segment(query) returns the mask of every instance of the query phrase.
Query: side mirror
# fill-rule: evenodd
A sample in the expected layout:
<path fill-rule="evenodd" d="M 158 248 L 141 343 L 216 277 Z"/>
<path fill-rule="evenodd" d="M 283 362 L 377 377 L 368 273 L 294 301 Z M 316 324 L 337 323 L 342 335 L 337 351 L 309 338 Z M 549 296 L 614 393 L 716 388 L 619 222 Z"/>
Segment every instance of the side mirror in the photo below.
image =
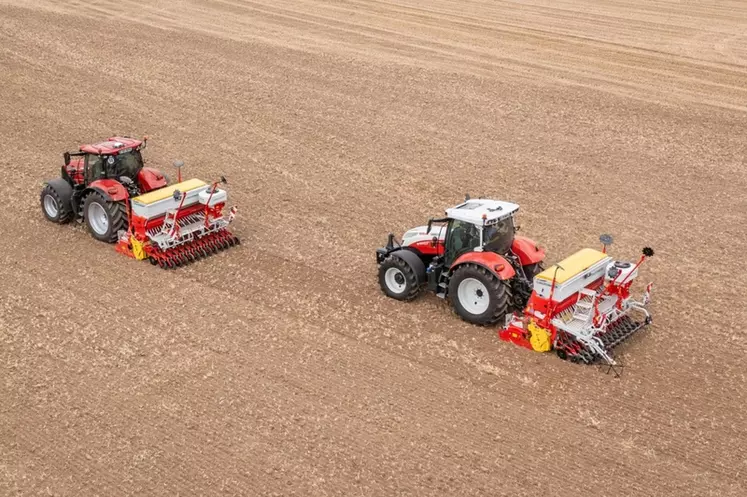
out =
<path fill-rule="evenodd" d="M 227 180 L 226 180 L 225 176 L 221 176 L 220 178 L 220 182 L 223 184 L 227 184 Z"/>
<path fill-rule="evenodd" d="M 433 219 L 429 219 L 428 223 L 427 228 L 426 234 L 429 234 L 431 230 L 433 221 Z"/>
<path fill-rule="evenodd" d="M 65 166 L 68 166 L 70 163 L 70 157 L 71 157 L 69 152 L 65 152 L 63 155 L 64 161 Z"/>

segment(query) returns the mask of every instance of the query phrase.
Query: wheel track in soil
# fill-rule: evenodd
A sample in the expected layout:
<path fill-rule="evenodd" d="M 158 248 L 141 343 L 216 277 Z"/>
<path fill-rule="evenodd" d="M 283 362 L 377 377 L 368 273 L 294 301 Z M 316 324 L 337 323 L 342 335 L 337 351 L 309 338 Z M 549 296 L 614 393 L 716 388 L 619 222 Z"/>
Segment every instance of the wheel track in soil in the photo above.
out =
<path fill-rule="evenodd" d="M 492 387 L 486 390 L 493 395 L 499 395 L 506 401 L 514 398 L 526 389 L 526 384 L 519 376 L 512 375 L 507 364 L 496 366 L 491 360 L 484 357 L 474 358 L 470 353 L 465 357 L 437 343 L 436 347 L 426 351 L 430 360 L 447 358 L 436 365 L 421 359 L 415 359 L 410 351 L 422 343 L 422 338 L 415 336 L 396 337 L 405 344 L 391 345 L 381 341 L 381 334 L 382 323 L 372 326 L 361 323 L 356 326 L 369 327 L 368 336 L 363 333 L 351 334 L 334 329 L 338 326 L 344 329 L 347 315 L 337 319 L 328 319 L 333 316 L 328 315 L 326 323 L 329 328 L 327 332 L 345 340 L 372 348 L 387 355 L 391 355 L 401 360 L 415 363 L 421 367 L 425 367 L 432 373 L 444 374 L 457 381 L 469 381 L 474 387 L 483 388 L 495 381 L 481 378 L 485 373 L 505 379 L 512 378 L 511 382 L 512 388 L 506 389 L 506 385 L 501 386 L 501 392 Z M 196 271 L 194 275 L 187 273 L 182 277 L 190 283 L 195 282 L 202 286 L 220 294 L 225 302 L 231 301 L 235 304 L 229 308 L 243 309 L 267 308 L 291 316 L 299 329 L 305 323 L 305 328 L 309 327 L 309 313 L 302 311 L 290 311 L 285 304 L 273 304 L 262 299 L 250 298 L 244 293 L 235 292 L 244 284 L 260 279 L 265 280 L 274 280 L 271 273 L 257 273 L 251 277 L 234 282 L 236 288 L 227 288 L 218 283 L 200 280 L 205 274 Z M 710 457 L 706 455 L 694 461 L 688 457 L 690 441 L 684 441 L 680 446 L 656 450 L 660 456 L 667 455 L 692 469 L 715 472 L 722 478 L 730 479 L 727 466 L 718 471 L 709 463 Z M 535 391 L 533 395 L 534 406 L 532 411 L 517 416 L 522 419 L 534 419 L 542 412 L 552 412 L 558 416 L 574 415 L 572 409 L 553 408 L 558 400 L 555 394 L 543 395 L 541 391 Z M 250 265 L 250 267 L 265 267 L 278 268 L 277 260 L 284 265 L 298 265 L 298 261 L 286 260 L 277 256 L 257 251 L 262 255 L 258 256 L 263 262 Z M 309 287 L 313 281 L 319 288 L 318 272 L 314 267 L 303 265 L 309 274 L 304 277 L 297 274 L 293 286 Z M 583 437 L 594 445 L 604 445 L 610 433 L 593 433 L 594 437 L 587 433 Z M 661 418 L 667 409 L 662 405 L 659 413 L 653 413 L 643 417 L 643 421 L 654 421 Z M 292 288 L 286 287 L 279 293 L 299 298 L 296 302 L 301 301 L 302 293 L 294 294 Z M 449 373 L 446 368 L 453 368 L 454 363 L 461 365 L 462 374 Z M 102 269 L 95 270 L 95 279 L 102 279 L 109 272 Z M 578 378 L 592 371 L 597 374 L 596 368 L 589 368 L 570 366 L 584 372 Z M 567 434 L 560 432 L 561 440 L 574 440 L 573 431 Z M 151 267 L 147 264 L 140 264 L 151 269 L 151 273 L 159 274 L 165 270 Z M 235 313 L 227 312 L 225 317 L 230 321 L 239 318 Z M 408 314 L 398 313 L 396 321 L 405 319 Z M 197 263 L 178 270 L 197 268 L 201 264 Z M 364 308 L 375 299 L 370 299 L 359 307 Z M 334 288 L 336 284 L 328 283 L 322 287 Z M 224 255 L 230 257 L 230 253 L 238 249 L 228 250 Z M 170 274 L 180 276 L 176 271 L 165 271 Z M 498 355 L 506 352 L 503 350 L 493 350 Z M 113 310 L 109 304 L 105 303 L 102 307 Z M 515 420 L 510 423 L 515 426 L 521 426 Z M 247 246 L 245 242 L 241 247 L 247 251 Z M 327 303 L 325 307 L 332 307 L 334 303 Z M 583 422 L 579 420 L 575 422 L 583 427 Z M 531 431 L 528 424 L 523 431 Z M 117 311 L 125 311 L 128 307 L 123 307 Z M 101 268 L 111 266 L 102 263 Z M 633 411 L 630 407 L 621 411 Z M 314 322 L 322 316 L 315 316 Z M 354 309 L 348 314 L 356 314 Z M 542 381 L 537 376 L 534 381 Z M 319 304 L 318 300 L 314 299 L 314 303 Z M 474 373 L 475 368 L 481 373 Z M 500 348 L 507 347 L 503 343 Z M 515 367 L 520 365 L 514 361 Z M 37 270 L 27 272 L 32 274 Z M 176 285 L 186 287 L 191 285 Z M 111 258 L 104 255 L 104 259 Z M 373 341 L 369 338 L 373 334 Z M 540 398 L 541 404 L 537 405 Z M 390 335 L 386 334 L 387 340 Z"/>
<path fill-rule="evenodd" d="M 703 62 L 678 59 L 671 72 L 664 72 L 657 66 L 672 59 L 673 54 L 666 52 L 662 58 L 647 51 L 634 56 L 628 46 L 625 50 L 617 47 L 605 53 L 599 53 L 609 45 L 594 39 L 580 42 L 554 33 L 549 37 L 544 30 L 537 34 L 537 30 L 517 33 L 514 42 L 526 45 L 526 38 L 561 44 L 555 49 L 541 43 L 542 49 L 547 55 L 538 63 L 529 63 L 522 57 L 500 57 L 493 51 L 475 52 L 468 44 L 440 43 L 435 40 L 403 34 L 403 30 L 386 30 L 369 26 L 361 21 L 354 22 L 331 19 L 330 15 L 350 14 L 359 12 L 345 7 L 325 6 L 320 10 L 327 15 L 313 14 L 320 9 L 310 8 L 304 9 L 293 3 L 279 2 L 287 7 L 277 7 L 278 2 L 240 2 L 223 0 L 220 4 L 226 9 L 235 13 L 234 22 L 245 17 L 238 14 L 248 13 L 262 19 L 262 23 L 290 28 L 295 32 L 315 32 L 314 40 L 326 42 L 320 47 L 326 47 L 331 39 L 345 40 L 348 50 L 355 50 L 355 46 L 372 41 L 389 57 L 396 53 L 382 48 L 397 42 L 396 50 L 418 49 L 411 57 L 415 58 L 430 51 L 433 56 L 446 56 L 449 60 L 449 67 L 469 71 L 478 65 L 491 72 L 497 62 L 503 70 L 509 70 L 528 78 L 539 70 L 557 81 L 607 91 L 656 103 L 673 101 L 673 94 L 686 103 L 724 106 L 744 112 L 747 107 L 718 100 L 703 100 L 710 91 L 702 86 L 711 84 L 716 66 L 703 67 Z M 221 17 L 201 29 L 212 35 L 242 38 L 246 26 L 226 24 Z M 730 100 L 736 102 L 747 100 L 739 80 L 745 76 L 744 66 L 733 65 L 719 76 L 730 74 L 735 84 L 721 87 L 736 92 Z M 196 29 L 191 21 L 194 15 L 208 13 L 211 9 L 195 6 L 190 2 L 182 2 L 184 8 L 172 29 L 181 28 Z M 121 15 L 138 2 L 98 2 L 100 11 Z M 649 84 L 637 84 L 629 75 L 634 71 L 640 77 L 642 64 L 647 65 L 647 82 L 665 80 L 668 84 L 654 90 Z M 595 62 L 597 71 L 593 72 L 575 70 L 567 66 L 580 49 L 589 51 L 589 55 L 576 61 L 580 67 L 588 67 Z M 379 25 L 383 25 L 395 18 L 399 24 L 403 22 L 401 18 L 392 17 L 403 12 L 394 8 L 379 15 Z M 420 16 L 446 23 L 449 17 L 435 15 L 439 10 L 419 9 Z M 478 39 L 482 44 L 500 34 L 502 40 L 513 34 L 498 27 L 498 33 L 490 31 L 490 37 Z M 701 74 L 701 78 L 682 78 L 683 65 L 689 65 L 691 69 Z M 455 35 L 454 29 L 450 24 L 448 30 L 443 25 L 441 34 Z M 610 64 L 609 71 L 598 72 L 600 62 Z M 671 88 L 689 80 L 691 88 Z M 552 62 L 557 56 L 565 56 L 564 65 Z M 148 15 L 134 16 L 139 22 L 147 21 Z M 620 57 L 628 57 L 630 62 L 622 63 Z M 419 24 L 413 23 L 405 27 L 418 28 Z M 588 80 L 595 80 L 597 84 L 589 85 Z M 465 37 L 467 39 L 472 43 L 474 36 Z M 265 37 L 259 37 L 263 41 L 270 41 Z M 218 31 L 219 26 L 228 32 Z M 649 97 L 652 92 L 657 98 Z M 727 20 L 739 20 L 735 17 Z"/>
<path fill-rule="evenodd" d="M 512 407 L 512 413 L 510 418 L 505 418 L 500 414 L 500 409 L 494 411 L 499 418 L 494 420 L 491 415 L 483 412 L 483 416 L 489 419 L 482 419 L 487 425 L 498 426 L 501 422 L 505 423 L 510 420 L 509 425 L 513 427 L 503 432 L 501 436 L 508 436 L 510 430 L 518 428 L 522 432 L 531 432 L 531 423 L 523 420 L 535 419 L 547 415 L 542 413 L 550 412 L 558 417 L 562 417 L 564 413 L 560 412 L 553 412 L 552 405 L 544 403 L 541 405 L 528 406 L 524 405 L 518 408 Z M 358 357 L 377 357 L 377 362 L 384 357 L 393 357 L 395 362 L 402 360 L 412 363 L 413 358 L 387 349 L 383 347 L 362 342 L 341 332 L 337 332 L 332 329 L 328 331 L 321 331 L 319 328 L 311 327 L 308 322 L 303 320 L 303 316 L 296 316 L 291 318 L 293 322 L 286 328 L 304 328 L 306 335 L 312 328 L 315 332 L 310 335 L 321 335 L 319 342 L 325 342 L 323 335 L 330 333 L 356 347 L 362 346 L 364 349 L 372 346 L 384 354 L 383 356 L 380 354 L 354 354 Z M 266 308 L 267 304 L 259 300 L 255 301 L 245 296 L 238 297 L 233 296 L 224 289 L 215 288 L 211 285 L 201 284 L 201 286 L 208 286 L 210 293 L 217 293 L 219 296 L 210 298 L 211 303 L 216 301 L 223 302 L 234 301 L 233 309 L 238 309 L 247 308 L 253 311 Z M 680 478 L 684 481 L 694 469 L 705 470 L 707 466 L 704 461 L 697 462 L 683 462 L 686 458 L 685 450 L 678 450 L 670 454 L 679 465 L 684 465 L 683 472 Z M 301 374 L 299 380 L 304 382 L 303 384 L 310 399 L 312 399 L 320 397 L 319 393 L 324 391 L 322 385 L 326 384 L 327 380 L 323 381 L 307 376 Z M 120 304 L 120 308 L 113 305 L 122 300 L 109 298 L 104 298 L 102 303 L 104 307 L 117 314 L 121 313 L 125 314 L 132 311 L 130 306 L 126 304 Z M 608 434 L 600 433 L 584 433 L 585 441 L 595 446 L 608 444 Z M 500 393 L 493 389 L 487 390 L 493 395 L 501 395 L 505 401 L 514 397 L 526 389 L 523 385 L 516 385 L 515 392 L 510 389 L 506 390 L 506 385 L 504 385 Z M 422 367 L 425 366 L 428 370 L 429 386 L 433 387 L 432 381 L 436 378 L 444 374 L 449 375 L 449 373 L 441 370 L 434 369 L 430 366 L 418 361 L 418 366 Z M 557 445 L 561 445 L 565 442 L 578 439 L 574 434 L 575 429 L 567 433 L 565 431 L 557 430 L 558 440 L 555 441 Z M 191 436 L 192 440 L 196 442 L 198 446 L 209 447 L 209 434 L 192 433 Z M 245 319 L 242 315 L 230 311 L 223 313 L 221 321 L 226 322 L 239 321 Z M 106 276 L 111 273 L 102 269 L 96 269 L 87 278 L 93 278 L 106 284 Z M 146 396 L 150 395 L 157 398 L 161 395 L 166 393 L 166 388 L 156 388 L 155 391 L 141 390 L 141 395 Z M 118 411 L 126 412 L 132 408 L 128 401 L 119 405 L 110 406 Z M 620 464 L 620 461 L 614 459 L 612 455 L 600 461 L 597 456 L 596 463 Z M 169 382 L 168 389 L 170 390 L 178 387 L 178 383 L 187 381 L 187 378 L 176 377 L 177 385 L 174 385 L 174 378 Z M 405 405 L 400 408 L 411 414 L 417 411 L 417 406 L 408 405 L 405 400 Z M 182 426 L 181 431 L 174 431 L 174 425 L 170 425 L 170 432 L 172 437 L 186 432 L 186 428 Z M 473 440 L 473 444 L 476 443 L 467 433 L 457 435 L 462 441 Z M 220 456 L 226 453 L 216 449 L 213 452 L 217 460 L 222 460 Z M 639 482 L 640 487 L 634 487 L 635 490 L 642 490 L 646 488 L 647 482 Z M 630 455 L 630 460 L 632 461 L 645 455 L 640 448 L 641 452 L 636 456 Z M 63 299 L 67 293 L 62 291 L 55 295 L 56 299 Z M 47 273 L 53 268 L 51 267 L 37 269 L 43 274 Z M 443 426 L 432 426 L 432 429 L 441 428 L 445 429 L 448 422 L 442 420 Z M 592 487 L 580 487 L 577 491 L 592 491 Z M 498 399 L 494 398 L 490 401 L 496 405 L 502 404 Z M 285 381 L 282 376 L 276 375 L 275 379 L 281 382 Z M 334 338 L 326 340 L 329 343 L 336 342 L 336 346 L 340 345 Z M 271 312 L 267 319 L 273 319 L 277 314 Z M 479 383 L 470 382 L 471 386 L 479 388 Z M 289 340 L 291 349 L 296 345 L 293 340 Z M 205 443 L 199 443 L 201 435 L 205 437 Z M 376 390 L 382 389 L 382 385 L 377 382 Z M 159 273 L 163 270 L 153 268 L 153 272 Z M 204 453 L 200 455 L 207 458 L 211 453 Z M 451 378 L 459 382 L 464 381 L 457 377 Z M 137 321 L 133 324 L 135 329 L 139 328 Z M 464 450 L 474 450 L 474 446 L 468 447 Z M 726 473 L 721 473 L 719 477 L 727 477 Z M 281 340 L 288 340 L 288 336 L 286 334 Z M 364 416 L 365 412 L 361 411 L 357 415 Z M 165 281 L 161 286 L 165 289 L 167 285 Z M 582 421 L 577 421 L 576 424 L 583 425 Z M 423 418 L 429 417 L 433 414 L 424 415 Z M 668 452 L 662 452 L 659 456 L 663 456 Z M 711 468 L 706 471 L 714 471 L 716 468 Z M 405 415 L 405 412 L 400 412 L 399 415 Z M 296 358 L 292 354 L 290 360 Z M 586 462 L 591 465 L 591 459 Z M 537 402 L 537 395 L 533 399 Z M 268 361 L 273 364 L 277 361 Z M 452 433 L 455 426 L 451 427 Z M 175 285 L 180 288 L 183 285 Z M 207 292 L 199 292 L 204 295 Z M 545 439 L 546 443 L 548 439 L 546 435 Z M 76 317 L 71 314 L 70 318 Z M 173 270 L 168 272 L 174 274 Z M 175 286 L 172 282 L 170 286 Z M 33 312 L 38 312 L 38 308 Z M 236 334 L 231 337 L 236 338 Z M 222 360 L 227 359 L 222 356 Z M 311 387 L 316 384 L 316 388 Z M 420 415 L 415 418 L 420 419 Z M 578 457 L 583 457 L 580 453 Z M 731 483 L 736 483 L 736 479 Z M 271 311 L 276 309 L 269 308 Z M 50 311 L 49 315 L 54 314 Z M 283 314 L 289 314 L 285 311 Z M 383 361 L 388 363 L 392 361 Z M 371 367 L 374 363 L 369 364 Z M 360 385 L 355 388 L 359 389 Z M 56 315 L 55 319 L 59 319 Z"/>

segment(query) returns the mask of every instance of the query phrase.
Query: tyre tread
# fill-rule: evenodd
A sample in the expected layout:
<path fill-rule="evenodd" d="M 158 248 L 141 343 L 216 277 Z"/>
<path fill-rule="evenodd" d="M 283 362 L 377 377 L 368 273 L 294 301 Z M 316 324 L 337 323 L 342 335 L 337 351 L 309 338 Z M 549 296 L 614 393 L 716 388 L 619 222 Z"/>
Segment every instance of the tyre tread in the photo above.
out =
<path fill-rule="evenodd" d="M 56 189 L 51 185 L 47 184 L 42 190 L 40 197 L 43 212 L 47 218 L 46 211 L 44 208 L 44 197 L 49 194 L 54 197 L 57 203 L 59 214 L 57 220 L 53 221 L 59 224 L 64 224 L 69 222 L 73 218 L 73 213 L 69 206 L 64 203 Z"/>
<path fill-rule="evenodd" d="M 93 196 L 105 209 L 109 215 L 110 229 L 109 237 L 99 238 L 89 226 L 88 228 L 93 237 L 109 243 L 116 243 L 119 230 L 126 230 L 128 227 L 128 222 L 125 203 L 121 201 L 116 202 L 109 200 L 97 191 L 93 191 L 85 197 L 82 212 L 84 219 L 87 209 L 87 204 Z"/>
<path fill-rule="evenodd" d="M 410 265 L 404 260 L 398 257 L 389 255 L 382 263 L 379 270 L 380 274 L 379 278 L 382 291 L 389 296 L 404 301 L 412 301 L 417 297 L 421 290 L 416 273 Z M 394 297 L 386 293 L 386 286 L 383 279 L 383 275 L 389 267 L 395 267 L 401 271 L 404 275 L 409 284 L 409 289 L 407 293 L 401 296 Z"/>
<path fill-rule="evenodd" d="M 453 307 L 458 315 L 463 319 L 471 323 L 483 325 L 492 325 L 503 319 L 507 311 L 508 305 L 508 295 L 505 286 L 497 276 L 484 267 L 476 264 L 465 264 L 464 266 L 458 267 L 451 279 L 449 291 L 450 298 Z M 461 307 L 458 303 L 457 289 L 460 281 L 471 274 L 482 276 L 481 280 L 486 286 L 491 295 L 498 298 L 493 306 L 492 312 L 488 315 L 476 319 L 470 314 L 460 312 Z"/>

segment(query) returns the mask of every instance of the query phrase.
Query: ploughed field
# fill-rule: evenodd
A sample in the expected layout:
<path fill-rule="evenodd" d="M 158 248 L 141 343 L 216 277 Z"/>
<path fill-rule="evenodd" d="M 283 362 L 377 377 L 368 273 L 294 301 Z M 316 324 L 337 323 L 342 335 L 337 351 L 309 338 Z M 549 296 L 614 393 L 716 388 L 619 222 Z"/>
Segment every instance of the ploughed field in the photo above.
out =
<path fill-rule="evenodd" d="M 621 0 L 416 1 L 177 0 L 64 2 L 0 0 L 0 160 L 5 179 L 0 187 L 0 495 L 486 495 L 735 496 L 747 494 L 747 430 L 745 422 L 746 215 L 747 7 L 742 1 L 700 2 Z M 636 260 L 645 245 L 657 252 L 642 268 L 636 292 L 653 279 L 653 326 L 615 350 L 625 369 L 621 379 L 498 341 L 496 330 L 467 326 L 433 295 L 407 305 L 384 297 L 377 286 L 374 252 L 391 230 L 398 235 L 461 201 L 465 193 L 519 202 L 522 233 L 547 247 L 550 264 L 585 246 L 597 247 L 600 232 L 614 234 L 613 255 Z M 242 245 L 173 272 L 127 259 L 76 226 L 56 226 L 43 219 L 38 199 L 42 181 L 59 174 L 63 151 L 116 134 L 149 135 L 146 162 L 174 176 L 171 162 L 182 158 L 186 178 L 228 179 L 229 203 L 240 207 L 233 229 Z"/>

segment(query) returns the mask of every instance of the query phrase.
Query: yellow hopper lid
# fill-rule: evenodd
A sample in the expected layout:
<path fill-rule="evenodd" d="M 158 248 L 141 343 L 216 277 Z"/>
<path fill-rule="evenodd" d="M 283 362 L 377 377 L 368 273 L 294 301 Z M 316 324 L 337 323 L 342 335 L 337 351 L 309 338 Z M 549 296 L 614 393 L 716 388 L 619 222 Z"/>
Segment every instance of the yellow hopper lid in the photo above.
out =
<path fill-rule="evenodd" d="M 207 185 L 204 181 L 197 179 L 192 179 L 168 186 L 133 198 L 134 201 L 147 205 L 172 197 L 175 191 L 185 192 L 207 186 Z"/>
<path fill-rule="evenodd" d="M 563 269 L 558 269 L 556 279 L 556 284 L 561 284 L 577 275 L 582 273 L 594 265 L 609 257 L 604 253 L 594 249 L 586 248 L 580 250 L 559 262 L 546 269 L 535 277 L 537 278 L 552 282 L 558 264 Z"/>

